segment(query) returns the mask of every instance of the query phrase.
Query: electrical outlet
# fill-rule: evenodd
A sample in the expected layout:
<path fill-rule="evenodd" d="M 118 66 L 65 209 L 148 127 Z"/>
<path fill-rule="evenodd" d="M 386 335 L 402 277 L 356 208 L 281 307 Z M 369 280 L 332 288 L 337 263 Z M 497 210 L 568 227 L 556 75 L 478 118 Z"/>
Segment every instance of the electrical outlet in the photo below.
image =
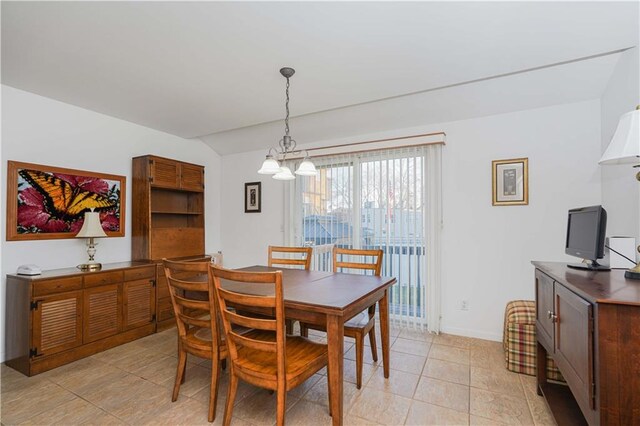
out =
<path fill-rule="evenodd" d="M 467 300 L 462 300 L 460 305 L 460 309 L 464 311 L 468 311 L 469 309 L 469 304 Z"/>

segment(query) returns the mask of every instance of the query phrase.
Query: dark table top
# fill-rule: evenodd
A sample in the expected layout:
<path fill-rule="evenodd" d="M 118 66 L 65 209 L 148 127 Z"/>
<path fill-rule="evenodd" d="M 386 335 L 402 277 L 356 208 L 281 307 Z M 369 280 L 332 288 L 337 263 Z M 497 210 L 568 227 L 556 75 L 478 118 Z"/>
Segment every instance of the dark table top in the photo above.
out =
<path fill-rule="evenodd" d="M 343 311 L 351 305 L 378 291 L 383 290 L 396 283 L 396 279 L 392 277 L 382 277 L 354 274 L 313 271 L 267 267 L 263 266 L 252 266 L 239 269 L 245 271 L 264 272 L 281 270 L 283 274 L 283 289 L 285 305 L 303 305 L 315 310 L 320 309 L 334 311 Z M 247 283 L 222 283 L 225 288 L 242 293 L 262 295 L 268 295 L 270 286 Z"/>

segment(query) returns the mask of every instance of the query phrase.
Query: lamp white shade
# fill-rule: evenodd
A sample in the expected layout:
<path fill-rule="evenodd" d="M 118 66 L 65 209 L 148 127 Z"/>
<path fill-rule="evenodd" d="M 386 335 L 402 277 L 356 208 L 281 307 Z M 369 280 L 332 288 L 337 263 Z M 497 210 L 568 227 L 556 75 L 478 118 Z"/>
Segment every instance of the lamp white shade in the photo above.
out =
<path fill-rule="evenodd" d="M 629 112 L 622 116 L 619 122 L 615 133 L 609 145 L 600 160 L 598 164 L 617 164 L 640 163 L 640 109 L 636 109 L 635 111 Z"/>
<path fill-rule="evenodd" d="M 275 174 L 279 172 L 280 170 L 280 166 L 277 160 L 274 159 L 272 155 L 267 155 L 266 158 L 263 163 L 261 169 L 257 171 L 260 174 Z"/>
<path fill-rule="evenodd" d="M 76 236 L 76 237 L 81 238 L 106 237 L 107 236 L 102 227 L 100 221 L 99 213 L 91 211 L 92 212 L 86 212 L 85 214 L 83 226 Z"/>
<path fill-rule="evenodd" d="M 294 180 L 295 178 L 289 167 L 285 166 L 281 166 L 279 172 L 273 176 L 274 179 L 279 180 Z"/>
<path fill-rule="evenodd" d="M 306 157 L 295 172 L 295 174 L 303 176 L 316 176 L 318 172 L 314 164 L 307 158 Z"/>

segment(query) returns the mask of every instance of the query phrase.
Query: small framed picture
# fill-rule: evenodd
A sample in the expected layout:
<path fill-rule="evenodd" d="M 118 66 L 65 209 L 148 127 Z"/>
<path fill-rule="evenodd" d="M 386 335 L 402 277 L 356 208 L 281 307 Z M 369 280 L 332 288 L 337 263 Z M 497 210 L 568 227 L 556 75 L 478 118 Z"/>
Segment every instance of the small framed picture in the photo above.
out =
<path fill-rule="evenodd" d="M 493 191 L 492 204 L 495 206 L 508 205 L 528 205 L 529 198 L 528 189 L 528 158 L 515 158 L 517 159 L 497 160 L 492 161 L 492 181 Z"/>
<path fill-rule="evenodd" d="M 261 213 L 261 182 L 250 182 L 245 184 L 245 213 Z"/>

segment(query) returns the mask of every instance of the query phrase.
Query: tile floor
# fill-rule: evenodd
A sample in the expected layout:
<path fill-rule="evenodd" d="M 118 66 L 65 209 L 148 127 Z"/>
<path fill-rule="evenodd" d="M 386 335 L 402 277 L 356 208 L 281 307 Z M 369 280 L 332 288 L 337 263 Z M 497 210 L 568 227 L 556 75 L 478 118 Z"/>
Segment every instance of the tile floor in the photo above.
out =
<path fill-rule="evenodd" d="M 381 364 L 372 362 L 370 348 L 366 347 L 362 390 L 355 388 L 355 349 L 352 340 L 345 340 L 345 376 L 344 395 L 345 425 L 385 424 L 390 425 L 478 425 L 501 424 L 552 425 L 554 422 L 542 398 L 536 395 L 534 377 L 509 373 L 504 367 L 501 343 L 448 335 L 433 336 L 426 333 L 400 329 L 391 329 L 391 378 L 384 379 Z M 210 365 L 207 360 L 190 357 L 186 381 L 175 404 L 170 401 L 177 359 L 175 355 L 176 330 L 167 330 L 30 378 L 2 364 L 1 377 L 1 421 L 3 425 L 24 424 L 96 424 L 119 425 L 172 424 L 207 425 Z M 322 371 L 288 394 L 286 421 L 287 425 L 329 425 L 326 372 Z M 272 425 L 275 421 L 275 395 L 241 382 L 233 415 L 233 425 Z M 216 424 L 222 424 L 228 377 L 224 373 L 220 385 Z M 310 336 L 319 341 L 325 340 L 321 332 Z"/>

